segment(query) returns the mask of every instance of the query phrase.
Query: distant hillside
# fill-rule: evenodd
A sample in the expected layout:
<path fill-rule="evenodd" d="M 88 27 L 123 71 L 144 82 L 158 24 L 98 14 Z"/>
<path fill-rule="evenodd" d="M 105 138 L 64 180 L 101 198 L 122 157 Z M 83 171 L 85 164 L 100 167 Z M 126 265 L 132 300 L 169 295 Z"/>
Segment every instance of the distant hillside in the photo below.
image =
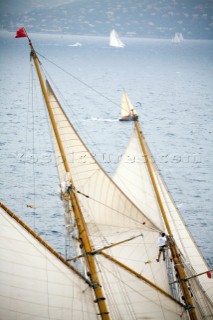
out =
<path fill-rule="evenodd" d="M 175 32 L 182 32 L 184 38 L 197 39 L 213 39 L 213 1 L 191 0 L 180 1 L 176 0 L 78 0 L 71 3 L 53 7 L 41 7 L 21 14 L 7 13 L 0 15 L 1 23 L 1 27 L 9 31 L 13 31 L 21 26 L 25 26 L 28 32 L 40 32 L 63 33 L 86 35 L 90 35 L 107 36 L 113 27 L 115 28 L 121 36 L 161 38 L 171 38 Z"/>

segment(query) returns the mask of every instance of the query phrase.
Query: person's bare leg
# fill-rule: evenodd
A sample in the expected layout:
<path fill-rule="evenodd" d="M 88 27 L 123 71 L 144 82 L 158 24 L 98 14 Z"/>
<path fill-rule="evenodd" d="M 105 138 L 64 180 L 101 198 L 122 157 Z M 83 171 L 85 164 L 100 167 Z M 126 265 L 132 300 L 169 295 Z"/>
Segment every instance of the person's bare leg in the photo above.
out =
<path fill-rule="evenodd" d="M 159 262 L 161 254 L 161 251 L 159 251 L 158 258 L 157 257 L 156 261 Z"/>

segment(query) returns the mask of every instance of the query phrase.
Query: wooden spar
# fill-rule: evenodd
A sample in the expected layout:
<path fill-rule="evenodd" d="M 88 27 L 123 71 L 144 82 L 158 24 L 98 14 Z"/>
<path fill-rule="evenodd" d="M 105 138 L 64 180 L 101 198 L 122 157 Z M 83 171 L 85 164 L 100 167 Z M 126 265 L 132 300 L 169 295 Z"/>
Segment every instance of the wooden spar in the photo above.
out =
<path fill-rule="evenodd" d="M 149 173 L 153 186 L 157 199 L 162 215 L 165 225 L 169 235 L 172 237 L 172 233 L 167 217 L 159 191 L 157 185 L 151 164 L 150 159 L 147 152 L 146 147 L 145 141 L 141 130 L 139 124 L 138 120 L 135 121 L 135 126 L 139 139 L 140 143 L 145 159 Z M 188 308 L 189 315 L 191 320 L 198 320 L 194 305 L 193 304 L 190 292 L 188 288 L 188 286 L 186 282 L 181 281 L 180 284 L 182 288 L 185 298 L 186 304 Z M 175 242 L 174 241 L 170 249 L 175 266 L 177 272 L 180 279 L 185 279 L 186 275 L 181 261 L 178 252 Z"/>
<path fill-rule="evenodd" d="M 210 269 L 208 270 L 198 274 L 193 275 L 184 279 L 181 279 L 181 281 L 187 281 L 187 280 L 195 278 L 208 273 L 209 272 L 213 272 L 213 269 Z M 179 282 L 179 280 L 177 280 L 172 282 L 169 284 L 173 284 Z"/>
<path fill-rule="evenodd" d="M 100 252 L 104 257 L 112 261 L 121 267 L 145 282 L 149 285 L 157 290 L 170 299 L 174 301 L 180 305 L 183 306 L 183 304 L 181 303 L 165 291 L 155 284 L 149 280 L 141 274 L 138 273 L 127 266 L 104 252 Z"/>
<path fill-rule="evenodd" d="M 140 235 L 134 236 L 132 237 L 119 242 L 114 243 L 110 245 L 102 247 L 102 248 L 94 250 L 91 252 L 85 252 L 85 253 L 74 257 L 66 260 L 67 261 L 72 261 L 82 257 L 86 255 L 86 254 L 90 254 L 95 255 L 93 254 L 101 253 L 102 251 L 113 247 L 127 242 L 132 240 L 138 237 L 143 236 L 141 233 Z"/>
<path fill-rule="evenodd" d="M 30 40 L 29 39 L 29 43 L 31 50 L 31 55 L 33 59 L 36 69 L 41 87 L 48 111 L 54 132 L 58 145 L 60 151 L 64 166 L 66 172 L 71 174 L 70 168 L 66 156 L 62 142 L 59 133 L 54 115 L 51 106 L 48 96 L 45 84 L 43 79 L 39 65 L 39 61 L 35 51 Z M 101 319 L 106 320 L 110 320 L 108 309 L 100 282 L 98 276 L 96 265 L 94 260 L 94 256 L 90 255 L 86 255 L 85 259 L 86 259 L 89 270 L 90 277 L 95 295 L 101 318 Z M 74 214 L 78 229 L 80 239 L 85 252 L 91 252 L 92 248 L 88 234 L 87 229 L 81 209 L 79 203 L 76 193 L 74 191 L 75 189 L 73 180 L 70 178 L 71 187 L 70 193 L 70 197 Z"/>

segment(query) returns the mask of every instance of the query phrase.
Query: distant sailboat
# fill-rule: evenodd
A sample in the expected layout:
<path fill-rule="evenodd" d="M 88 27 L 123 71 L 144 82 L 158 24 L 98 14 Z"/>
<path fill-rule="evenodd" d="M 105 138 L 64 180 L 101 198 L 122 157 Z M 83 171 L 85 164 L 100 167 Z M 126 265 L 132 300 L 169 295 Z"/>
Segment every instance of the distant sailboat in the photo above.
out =
<path fill-rule="evenodd" d="M 0 203 L 0 312 L 2 320 L 48 319 L 59 320 L 92 319 L 113 320 L 145 319 L 162 320 L 189 320 L 211 319 L 213 315 L 213 280 L 206 277 L 207 266 L 185 227 L 176 213 L 173 203 L 157 169 L 150 161 L 150 152 L 141 132 L 138 121 L 134 121 L 135 129 L 127 150 L 136 157 L 142 155 L 141 161 L 131 167 L 132 162 L 123 161 L 118 170 L 116 184 L 103 170 L 80 137 L 65 113 L 50 84 L 40 69 L 41 64 L 31 42 L 28 38 L 32 59 L 36 70 L 51 123 L 53 144 L 60 181 L 60 195 L 65 211 L 66 226 L 77 252 L 66 260 L 62 257 L 2 203 Z M 156 262 L 157 251 L 156 242 L 160 231 L 165 231 L 170 235 L 169 250 L 165 261 Z M 22 28 L 16 37 L 28 37 L 24 29 Z M 203 272 L 199 281 L 194 270 Z M 71 265 L 70 261 L 79 263 L 80 269 Z M 190 260 L 185 259 L 185 251 L 190 255 Z"/>
<path fill-rule="evenodd" d="M 120 38 L 117 32 L 113 29 L 110 34 L 110 44 L 109 42 L 110 46 L 111 46 L 119 48 L 124 48 L 125 46 L 125 45 Z"/>
<path fill-rule="evenodd" d="M 183 36 L 182 33 L 175 33 L 175 35 L 173 39 L 172 37 L 172 42 L 174 43 L 178 43 L 176 44 L 183 42 L 184 38 L 183 40 Z"/>
<path fill-rule="evenodd" d="M 122 95 L 121 110 L 121 118 L 118 120 L 123 121 L 133 121 L 137 119 L 138 117 L 134 107 L 133 106 L 126 92 L 124 90 Z"/>

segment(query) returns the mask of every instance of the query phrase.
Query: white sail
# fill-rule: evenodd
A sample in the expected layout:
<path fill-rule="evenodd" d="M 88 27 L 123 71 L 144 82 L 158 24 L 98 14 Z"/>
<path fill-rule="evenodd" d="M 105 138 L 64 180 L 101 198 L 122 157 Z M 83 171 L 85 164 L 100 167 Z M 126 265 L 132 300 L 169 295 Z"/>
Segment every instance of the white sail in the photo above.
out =
<path fill-rule="evenodd" d="M 173 37 L 172 40 L 173 43 L 177 43 L 177 44 L 182 42 L 184 40 L 183 37 L 182 33 L 175 33 L 174 39 Z"/>
<path fill-rule="evenodd" d="M 127 91 L 123 91 L 121 105 L 121 119 L 125 119 L 127 117 L 134 117 L 132 116 L 137 115 L 137 113 L 128 96 L 126 92 Z"/>
<path fill-rule="evenodd" d="M 125 47 L 125 45 L 120 38 L 117 32 L 113 29 L 110 34 L 110 46 L 121 48 Z"/>
<path fill-rule="evenodd" d="M 127 148 L 113 178 L 117 185 L 121 187 L 130 197 L 145 214 L 157 225 L 160 230 L 164 230 L 164 223 L 161 216 L 160 210 L 154 190 L 152 184 L 145 160 L 142 152 L 139 140 L 135 129 L 130 140 Z"/>
<path fill-rule="evenodd" d="M 181 42 L 184 40 L 182 33 L 179 33 L 179 38 Z"/>
<path fill-rule="evenodd" d="M 72 270 L 52 253 L 37 239 L 33 236 L 34 232 L 27 227 L 27 230 L 0 206 L 0 255 L 1 259 L 0 268 L 0 319 L 16 320 L 35 319 L 33 320 L 50 319 L 56 320 L 85 319 L 98 319 L 97 312 L 93 299 L 92 290 L 81 277 Z"/>
<path fill-rule="evenodd" d="M 149 217 L 163 230 L 165 230 L 162 223 L 160 210 L 151 180 L 148 171 L 144 156 L 140 144 L 138 135 L 135 128 L 124 155 L 117 169 L 114 180 L 138 206 Z M 148 158 L 152 159 L 151 163 L 157 185 L 172 232 L 177 245 L 184 257 L 186 265 L 190 264 L 193 268 L 195 273 L 204 272 L 209 269 L 184 222 L 168 191 L 164 182 L 156 166 L 153 161 L 153 158 L 147 145 Z M 202 296 L 203 301 L 210 299 L 210 304 L 211 314 L 213 314 L 212 304 L 213 298 L 213 279 L 208 279 L 205 273 L 204 275 L 200 276 L 198 281 L 202 287 L 200 291 L 204 291 L 206 295 Z M 132 159 L 131 163 L 128 159 Z"/>

